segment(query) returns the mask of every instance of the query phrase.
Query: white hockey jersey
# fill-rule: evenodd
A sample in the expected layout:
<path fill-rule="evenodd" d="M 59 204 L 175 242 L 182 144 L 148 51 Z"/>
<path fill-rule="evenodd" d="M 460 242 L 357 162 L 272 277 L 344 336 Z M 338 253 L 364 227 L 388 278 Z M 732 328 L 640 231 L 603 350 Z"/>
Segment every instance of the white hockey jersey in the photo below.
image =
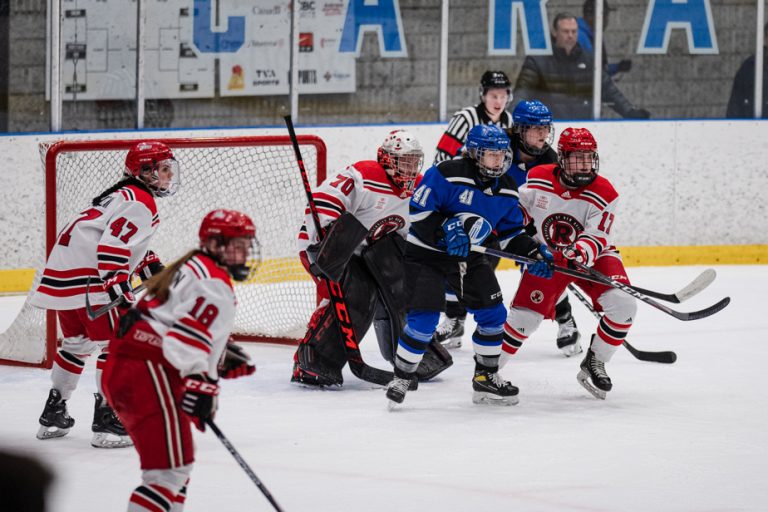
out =
<path fill-rule="evenodd" d="M 182 376 L 205 373 L 213 379 L 218 378 L 217 365 L 223 353 L 234 324 L 236 299 L 229 273 L 208 256 L 202 253 L 198 253 L 180 267 L 173 279 L 168 299 L 163 303 L 151 296 L 144 296 L 137 306 L 154 331 L 162 338 L 161 347 L 165 360 L 178 370 Z"/>
<path fill-rule="evenodd" d="M 610 234 L 615 218 L 615 212 L 619 195 L 607 179 L 599 175 L 590 185 L 574 190 L 567 189 L 559 181 L 555 172 L 556 164 L 549 164 L 536 167 L 529 171 L 527 183 L 519 189 L 520 205 L 526 215 L 528 220 L 532 219 L 537 231 L 535 238 L 548 245 L 551 250 L 561 250 L 574 242 L 587 256 L 587 264 L 591 265 L 603 251 L 614 250 L 610 242 Z"/>
<path fill-rule="evenodd" d="M 312 195 L 318 211 L 321 227 L 325 227 L 345 212 L 353 214 L 362 225 L 369 230 L 368 236 L 355 251 L 358 255 L 364 246 L 395 230 L 405 239 L 409 226 L 409 209 L 410 195 L 392 183 L 383 167 L 374 161 L 361 161 L 330 175 Z M 305 211 L 305 220 L 298 234 L 298 251 L 304 251 L 310 245 L 319 241 L 309 207 Z"/>
<path fill-rule="evenodd" d="M 130 275 L 145 256 L 151 239 L 160 223 L 154 196 L 144 188 L 134 184 L 127 184 L 102 199 L 98 205 L 84 210 L 64 227 L 58 235 L 56 244 L 49 255 L 40 283 L 30 300 L 31 305 L 43 308 L 57 310 L 71 310 L 85 307 L 86 282 L 91 278 L 90 301 L 93 305 L 109 303 L 109 297 L 103 289 L 102 280 L 112 273 L 125 272 Z"/>

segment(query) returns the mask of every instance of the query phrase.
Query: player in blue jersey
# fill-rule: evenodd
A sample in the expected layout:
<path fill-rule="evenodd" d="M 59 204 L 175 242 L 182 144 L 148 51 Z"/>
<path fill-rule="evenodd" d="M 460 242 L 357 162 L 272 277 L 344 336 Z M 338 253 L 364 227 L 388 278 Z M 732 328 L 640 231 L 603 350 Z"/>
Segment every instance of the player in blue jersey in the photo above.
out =
<path fill-rule="evenodd" d="M 527 101 L 523 100 L 516 105 L 513 111 L 514 126 L 506 131 L 510 138 L 510 147 L 512 155 L 512 164 L 507 174 L 512 177 L 519 188 L 527 181 L 527 171 L 538 165 L 557 163 L 557 154 L 551 147 L 554 136 L 554 131 L 552 115 L 548 108 L 538 100 Z M 445 318 L 435 330 L 434 339 L 450 349 L 460 347 L 464 333 L 464 324 L 467 312 L 465 308 L 451 291 L 447 289 L 446 294 L 447 305 Z M 567 357 L 583 352 L 579 341 L 580 335 L 571 311 L 571 306 L 565 291 L 555 307 L 555 319 L 558 323 L 557 346 Z"/>
<path fill-rule="evenodd" d="M 528 235 L 518 203 L 517 188 L 513 179 L 505 174 L 511 163 L 508 137 L 501 128 L 491 125 L 477 125 L 469 131 L 463 158 L 441 162 L 426 172 L 410 203 L 410 224 L 405 255 L 406 308 L 407 312 L 406 325 L 399 337 L 395 358 L 395 377 L 387 388 L 386 394 L 391 406 L 402 402 L 431 339 L 445 304 L 444 288 L 447 282 L 474 317 L 478 327 L 472 336 L 476 365 L 473 381 L 474 403 L 517 404 L 518 389 L 501 378 L 498 372 L 505 314 L 501 291 L 491 263 L 483 254 L 470 251 L 470 246 L 482 244 L 495 229 L 501 249 L 540 260 L 526 269 L 535 276 L 550 278 L 552 256 L 546 248 Z"/>

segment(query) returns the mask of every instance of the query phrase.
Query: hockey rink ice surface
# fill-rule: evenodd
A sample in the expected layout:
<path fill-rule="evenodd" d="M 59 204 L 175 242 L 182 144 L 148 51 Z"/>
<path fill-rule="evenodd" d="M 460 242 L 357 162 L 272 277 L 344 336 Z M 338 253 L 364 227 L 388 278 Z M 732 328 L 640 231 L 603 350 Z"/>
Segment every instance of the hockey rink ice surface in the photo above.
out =
<path fill-rule="evenodd" d="M 606 368 L 615 385 L 605 402 L 594 399 L 575 381 L 581 356 L 566 360 L 555 348 L 555 323 L 545 322 L 501 373 L 520 388 L 520 404 L 513 407 L 478 406 L 471 403 L 472 352 L 468 329 L 462 349 L 453 351 L 454 366 L 408 395 L 402 407 L 388 413 L 383 389 L 356 379 L 346 368 L 344 389 L 316 391 L 289 384 L 293 347 L 252 344 L 246 346 L 259 368 L 254 376 L 223 383 L 217 423 L 286 511 L 622 511 L 768 511 L 768 308 L 768 266 L 719 266 L 717 280 L 696 297 L 671 307 L 684 311 L 700 309 L 729 294 L 733 301 L 725 310 L 707 319 L 683 323 L 641 303 L 628 340 L 641 350 L 675 350 L 679 360 L 671 365 L 637 361 L 622 347 Z M 0 448 L 36 455 L 56 471 L 56 483 L 49 497 L 49 512 L 121 511 L 140 477 L 137 453 L 132 449 L 103 450 L 90 447 L 95 362 L 90 360 L 69 406 L 76 423 L 67 437 L 46 441 L 34 439 L 50 383 L 48 371 L 0 366 Z M 194 433 L 198 451 L 185 511 L 272 511 L 270 505 L 212 433 Z M 706 267 L 630 267 L 629 275 L 636 285 L 664 292 L 678 291 Z M 594 330 L 597 321 L 574 297 L 570 298 L 584 344 Z M 0 331 L 8 325 L 23 297 L 0 297 Z M 372 332 L 361 343 L 366 362 L 385 368 Z M 499 272 L 506 303 L 510 301 L 519 276 L 514 271 Z"/>

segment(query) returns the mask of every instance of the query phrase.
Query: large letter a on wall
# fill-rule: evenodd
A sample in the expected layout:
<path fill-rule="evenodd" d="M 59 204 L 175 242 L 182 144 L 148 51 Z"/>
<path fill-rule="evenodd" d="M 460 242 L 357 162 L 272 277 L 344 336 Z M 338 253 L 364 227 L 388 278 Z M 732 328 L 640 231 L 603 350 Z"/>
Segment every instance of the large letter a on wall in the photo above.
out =
<path fill-rule="evenodd" d="M 646 14 L 637 52 L 641 54 L 667 54 L 672 29 L 685 29 L 687 36 L 689 54 L 719 54 L 710 4 L 710 0 L 649 0 L 648 8 Z"/>
<path fill-rule="evenodd" d="M 339 49 L 340 52 L 353 52 L 359 57 L 362 43 L 362 33 L 366 31 L 375 31 L 378 36 L 380 55 L 384 57 L 407 57 L 407 51 L 399 8 L 398 0 L 349 0 Z"/>

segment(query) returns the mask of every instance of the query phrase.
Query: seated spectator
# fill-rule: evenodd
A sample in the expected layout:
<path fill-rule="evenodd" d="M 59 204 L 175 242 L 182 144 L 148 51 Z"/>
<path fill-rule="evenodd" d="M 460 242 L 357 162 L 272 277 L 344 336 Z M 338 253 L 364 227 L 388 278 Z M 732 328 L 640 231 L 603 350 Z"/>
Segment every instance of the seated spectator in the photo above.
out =
<path fill-rule="evenodd" d="M 753 54 L 743 61 L 734 78 L 732 89 L 726 112 L 726 117 L 731 118 L 751 118 L 755 116 L 754 108 L 755 66 L 755 60 L 756 56 Z M 763 88 L 762 97 L 763 103 L 762 114 L 762 118 L 768 117 L 768 48 L 765 44 L 768 40 L 768 23 L 764 27 L 763 81 Z"/>
<path fill-rule="evenodd" d="M 594 32 L 596 11 L 595 0 L 585 0 L 583 7 L 583 17 L 577 20 L 579 30 L 578 37 L 578 42 L 585 51 L 594 55 Z M 604 37 L 603 41 L 602 58 L 602 63 L 611 77 L 621 72 L 628 72 L 631 68 L 633 62 L 629 59 L 624 59 L 616 63 L 609 63 L 608 59 L 606 46 Z M 610 7 L 607 0 L 603 0 L 603 32 L 607 29 L 610 12 L 617 9 Z"/>
<path fill-rule="evenodd" d="M 524 62 L 515 86 L 514 95 L 516 99 L 537 99 L 549 106 L 554 118 L 559 119 L 592 119 L 593 74 L 594 62 L 592 55 L 584 51 L 577 41 L 578 27 L 576 17 L 570 14 L 560 13 L 555 18 L 553 24 L 553 55 L 527 56 Z M 605 70 L 602 74 L 602 102 L 606 103 L 624 118 L 645 119 L 651 117 L 648 110 L 637 108 L 623 95 Z"/>

